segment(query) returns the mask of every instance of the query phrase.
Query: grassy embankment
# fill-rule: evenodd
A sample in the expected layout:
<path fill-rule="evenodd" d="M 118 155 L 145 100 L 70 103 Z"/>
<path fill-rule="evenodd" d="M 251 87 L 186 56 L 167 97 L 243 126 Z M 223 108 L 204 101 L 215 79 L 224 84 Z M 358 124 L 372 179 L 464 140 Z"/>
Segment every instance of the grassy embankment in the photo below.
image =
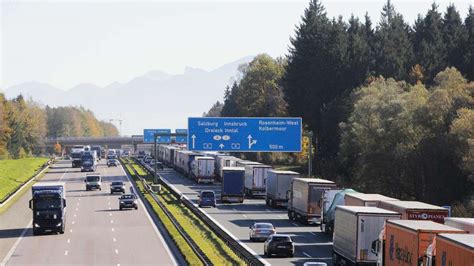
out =
<path fill-rule="evenodd" d="M 33 157 L 35 158 L 30 158 L 11 160 L 0 160 L 0 201 L 5 200 L 9 195 L 13 193 L 21 186 L 31 178 L 41 167 L 45 163 L 50 159 L 48 158 L 43 158 Z M 16 200 L 12 200 L 6 205 L 0 208 L 0 213 L 6 210 Z M 16 198 L 17 198 L 27 191 L 25 188 Z M 31 186 L 32 182 L 28 185 Z"/>
<path fill-rule="evenodd" d="M 210 259 L 214 265 L 244 265 L 245 263 L 238 257 L 234 253 L 230 248 L 187 208 L 183 205 L 167 190 L 163 188 L 162 189 L 161 193 L 157 194 L 158 197 L 168 210 L 175 218 L 190 236 L 200 247 L 203 251 Z M 174 227 L 153 199 L 143 188 L 141 182 L 137 182 L 146 199 L 151 203 L 154 209 L 169 231 L 174 239 L 174 241 L 178 243 L 178 247 L 187 246 L 182 238 Z M 130 164 L 126 166 L 135 168 L 140 176 L 151 182 L 151 177 L 147 175 L 143 168 L 139 165 L 130 160 Z M 184 255 L 191 257 L 196 256 L 191 249 L 189 248 Z M 197 262 L 188 261 L 190 265 L 200 264 L 196 257 Z M 166 223 L 170 223 L 167 227 Z"/>

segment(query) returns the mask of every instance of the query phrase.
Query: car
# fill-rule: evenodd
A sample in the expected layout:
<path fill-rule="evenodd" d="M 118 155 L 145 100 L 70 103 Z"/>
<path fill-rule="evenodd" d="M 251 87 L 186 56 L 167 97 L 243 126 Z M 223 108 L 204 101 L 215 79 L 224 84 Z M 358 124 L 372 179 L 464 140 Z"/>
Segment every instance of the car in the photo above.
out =
<path fill-rule="evenodd" d="M 198 206 L 201 207 L 208 206 L 212 207 L 216 207 L 216 199 L 214 191 L 208 190 L 202 190 L 204 191 L 200 191 L 198 197 Z"/>
<path fill-rule="evenodd" d="M 134 208 L 135 210 L 138 209 L 138 205 L 137 196 L 134 194 L 125 194 L 120 197 L 119 198 L 119 209 L 122 210 L 128 208 Z"/>
<path fill-rule="evenodd" d="M 86 191 L 92 190 L 95 189 L 101 190 L 102 179 L 100 174 L 98 173 L 95 173 L 91 174 L 87 174 L 85 179 L 84 181 L 86 184 Z"/>
<path fill-rule="evenodd" d="M 252 241 L 260 240 L 261 241 L 265 241 L 269 236 L 274 234 L 276 233 L 276 229 L 274 227 L 271 223 L 254 223 L 251 227 L 250 225 L 249 239 Z"/>
<path fill-rule="evenodd" d="M 116 155 L 108 155 L 107 158 L 107 166 L 109 167 L 113 166 L 117 167 L 118 166 L 118 162 L 117 157 Z"/>
<path fill-rule="evenodd" d="M 125 184 L 121 181 L 113 181 L 110 186 L 110 194 L 113 194 L 115 192 L 125 193 Z"/>
<path fill-rule="evenodd" d="M 274 234 L 270 236 L 269 236 L 265 242 L 264 245 L 264 255 L 265 255 L 270 258 L 273 255 L 285 255 L 288 257 L 294 257 L 295 247 L 294 249 L 294 244 L 290 236 L 289 235 L 279 234 Z"/>

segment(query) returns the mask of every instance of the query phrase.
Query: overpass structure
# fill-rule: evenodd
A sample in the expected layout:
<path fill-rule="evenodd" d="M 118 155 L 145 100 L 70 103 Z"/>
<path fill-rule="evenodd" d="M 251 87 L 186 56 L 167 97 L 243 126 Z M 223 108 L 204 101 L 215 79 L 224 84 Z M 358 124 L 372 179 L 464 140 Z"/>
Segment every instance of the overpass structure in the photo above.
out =
<path fill-rule="evenodd" d="M 132 150 L 137 150 L 138 147 L 142 145 L 150 146 L 153 144 L 144 144 L 143 139 L 143 135 L 135 135 L 131 136 L 109 137 L 68 137 L 48 138 L 44 140 L 44 144 L 46 148 L 54 147 L 55 143 L 59 143 L 62 147 L 67 148 L 73 147 L 75 145 L 100 145 L 106 147 L 115 149 L 119 149 L 125 147 L 129 147 L 134 149 Z"/>

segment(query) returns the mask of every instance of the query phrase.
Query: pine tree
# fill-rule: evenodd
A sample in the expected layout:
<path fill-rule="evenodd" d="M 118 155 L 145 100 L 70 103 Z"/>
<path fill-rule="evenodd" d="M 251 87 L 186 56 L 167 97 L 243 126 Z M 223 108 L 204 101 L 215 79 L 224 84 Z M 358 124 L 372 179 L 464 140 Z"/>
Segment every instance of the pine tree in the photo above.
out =
<path fill-rule="evenodd" d="M 222 117 L 226 117 L 239 116 L 239 112 L 237 104 L 235 99 L 235 95 L 237 94 L 238 87 L 237 82 L 234 82 L 232 86 L 232 87 L 227 86 L 225 91 L 224 100 L 224 105 L 221 114 Z"/>
<path fill-rule="evenodd" d="M 446 53 L 446 46 L 443 39 L 443 22 L 441 16 L 437 9 L 437 5 L 433 3 L 431 8 L 423 19 L 420 16 L 414 26 L 414 36 L 415 40 L 414 44 L 414 48 L 416 56 L 416 63 L 420 64 L 424 68 L 427 81 L 431 82 L 433 76 L 446 67 L 446 62 L 447 58 Z"/>
<path fill-rule="evenodd" d="M 464 50 L 462 72 L 470 80 L 474 80 L 474 24 L 474 10 L 472 6 L 470 6 L 468 15 L 465 20 L 464 26 L 467 33 L 467 39 Z"/>
<path fill-rule="evenodd" d="M 405 23 L 401 14 L 397 13 L 390 0 L 388 0 L 384 7 L 379 25 L 375 35 L 376 67 L 376 73 L 385 77 L 392 77 L 399 80 L 406 80 L 408 77 L 408 72 L 412 64 L 413 50 L 409 35 L 409 26 Z"/>
<path fill-rule="evenodd" d="M 348 38 L 348 50 L 349 72 L 353 74 L 348 77 L 352 78 L 350 85 L 350 87 L 354 88 L 360 85 L 367 77 L 373 71 L 374 63 L 373 51 L 370 45 L 370 41 L 373 36 L 373 32 L 372 32 L 370 19 L 366 14 L 366 21 L 365 25 L 359 22 L 359 19 L 353 16 L 349 19 Z"/>
<path fill-rule="evenodd" d="M 467 39 L 467 32 L 463 25 L 460 15 L 453 4 L 447 7 L 447 9 L 443 19 L 443 40 L 446 46 L 446 54 L 447 56 L 446 61 L 448 66 L 453 66 L 459 69 L 462 69 L 463 61 L 463 56 Z"/>

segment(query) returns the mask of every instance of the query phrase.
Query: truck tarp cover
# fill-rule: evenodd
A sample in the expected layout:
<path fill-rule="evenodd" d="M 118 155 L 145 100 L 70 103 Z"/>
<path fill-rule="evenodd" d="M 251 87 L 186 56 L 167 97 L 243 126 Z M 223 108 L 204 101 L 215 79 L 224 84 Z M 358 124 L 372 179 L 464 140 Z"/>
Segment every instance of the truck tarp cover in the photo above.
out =
<path fill-rule="evenodd" d="M 225 170 L 223 174 L 224 175 L 223 180 L 223 182 L 222 187 L 223 185 L 222 193 L 226 195 L 241 195 L 243 194 L 244 186 L 244 171 L 229 171 Z"/>

